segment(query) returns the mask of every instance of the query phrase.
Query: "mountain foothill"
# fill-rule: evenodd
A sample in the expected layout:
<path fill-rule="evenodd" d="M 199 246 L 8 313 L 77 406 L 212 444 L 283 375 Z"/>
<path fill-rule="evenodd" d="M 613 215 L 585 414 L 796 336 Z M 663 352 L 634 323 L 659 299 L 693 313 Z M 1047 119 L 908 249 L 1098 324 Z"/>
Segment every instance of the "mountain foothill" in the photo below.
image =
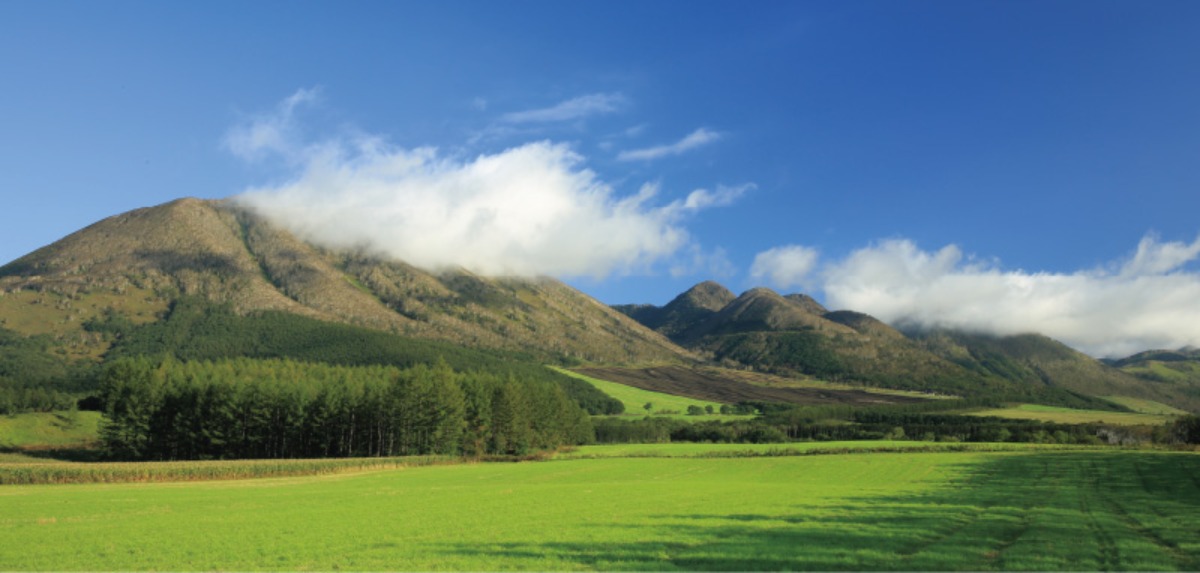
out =
<path fill-rule="evenodd" d="M 809 398 L 857 403 L 866 389 L 883 402 L 901 395 L 1003 396 L 1032 401 L 1088 404 L 1109 395 L 1142 398 L 1200 411 L 1200 350 L 1152 351 L 1119 361 L 1099 361 L 1039 334 L 1004 336 L 939 329 L 897 329 L 858 311 L 826 309 L 810 296 L 755 288 L 738 295 L 711 280 L 698 284 L 665 305 L 605 305 L 554 278 L 485 277 L 457 267 L 431 272 L 363 250 L 320 247 L 231 201 L 183 199 L 110 217 L 0 267 L 0 380 L 29 394 L 41 383 L 65 392 L 86 387 L 86 373 L 117 357 L 148 352 L 203 359 L 254 357 L 313 360 L 334 363 L 385 362 L 406 354 L 457 356 L 461 364 L 524 363 L 600 371 L 653 387 L 667 376 L 694 379 L 677 391 L 699 396 L 747 397 L 748 388 L 830 385 Z M 805 402 L 804 391 L 778 399 Z M 341 344 L 337 353 L 318 347 Z"/>

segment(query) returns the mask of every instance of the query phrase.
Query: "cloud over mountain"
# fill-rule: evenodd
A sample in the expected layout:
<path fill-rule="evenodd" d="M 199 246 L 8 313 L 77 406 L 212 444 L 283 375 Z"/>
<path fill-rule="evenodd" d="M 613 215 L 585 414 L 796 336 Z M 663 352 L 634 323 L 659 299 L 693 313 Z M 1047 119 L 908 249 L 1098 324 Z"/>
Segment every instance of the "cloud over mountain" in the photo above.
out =
<path fill-rule="evenodd" d="M 1064 273 L 1007 270 L 968 258 L 953 244 L 934 251 L 925 251 L 907 239 L 888 240 L 853 252 L 846 259 L 826 264 L 819 273 L 827 304 L 832 308 L 848 308 L 872 314 L 889 323 L 905 323 L 1007 334 L 1038 332 L 1051 336 L 1096 356 L 1119 356 L 1150 348 L 1171 348 L 1200 344 L 1200 272 L 1187 268 L 1200 257 L 1200 238 L 1191 243 L 1163 242 L 1147 235 L 1132 257 L 1104 268 Z"/>
<path fill-rule="evenodd" d="M 816 249 L 800 245 L 788 245 L 771 249 L 757 254 L 750 269 L 751 277 L 758 281 L 763 281 L 780 288 L 802 287 L 808 284 L 812 272 L 815 268 L 820 255 Z"/>
<path fill-rule="evenodd" d="M 226 141 L 229 148 L 243 158 L 257 158 L 265 154 L 280 154 L 295 171 L 286 183 L 249 189 L 235 200 L 306 238 L 333 248 L 361 248 L 428 269 L 462 267 L 486 275 L 604 276 L 641 270 L 670 258 L 686 246 L 690 256 L 695 246 L 683 224 L 685 219 L 701 209 L 729 204 L 750 186 L 719 187 L 714 191 L 697 189 L 684 198 L 656 205 L 657 185 L 643 185 L 637 194 L 622 196 L 584 165 L 584 158 L 568 146 L 545 141 L 530 143 L 466 159 L 443 154 L 433 148 L 402 149 L 371 135 L 353 134 L 315 142 L 295 141 L 295 107 L 310 100 L 301 91 L 278 106 L 275 112 L 232 129 Z M 606 97 L 571 101 L 546 110 L 534 110 L 511 121 L 547 121 L 599 111 L 617 103 Z"/>

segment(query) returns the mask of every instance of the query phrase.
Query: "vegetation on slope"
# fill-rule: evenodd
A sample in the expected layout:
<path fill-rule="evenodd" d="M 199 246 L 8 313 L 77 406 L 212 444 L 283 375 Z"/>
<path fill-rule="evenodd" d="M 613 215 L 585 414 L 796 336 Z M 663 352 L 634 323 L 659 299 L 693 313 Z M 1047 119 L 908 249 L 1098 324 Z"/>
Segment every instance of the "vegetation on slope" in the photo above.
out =
<path fill-rule="evenodd" d="M 0 321 L 24 334 L 50 333 L 62 348 L 73 348 L 86 333 L 82 325 L 110 309 L 144 323 L 182 295 L 230 305 L 237 314 L 276 311 L 478 348 L 519 351 L 545 361 L 597 361 L 620 363 L 680 360 L 687 352 L 624 316 L 560 282 L 549 279 L 482 278 L 460 270 L 434 273 L 359 253 L 327 251 L 314 246 L 231 203 L 186 199 L 110 217 L 0 268 Z M 89 340 L 79 353 L 96 358 L 107 348 L 97 340 Z M 22 305 L 30 296 L 39 301 L 36 321 L 26 320 L 29 308 Z"/>

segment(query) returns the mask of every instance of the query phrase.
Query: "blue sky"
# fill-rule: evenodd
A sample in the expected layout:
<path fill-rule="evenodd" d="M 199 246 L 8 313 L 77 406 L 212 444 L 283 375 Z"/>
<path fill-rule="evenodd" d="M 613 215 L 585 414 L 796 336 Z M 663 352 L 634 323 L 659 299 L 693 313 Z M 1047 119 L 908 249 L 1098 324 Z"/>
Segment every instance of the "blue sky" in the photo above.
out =
<path fill-rule="evenodd" d="M 555 274 L 606 303 L 665 302 L 697 281 L 714 278 L 737 292 L 762 283 L 785 292 L 808 291 L 831 306 L 859 309 L 893 322 L 913 321 L 1007 332 L 1040 330 L 1101 356 L 1152 346 L 1200 345 L 1200 73 L 1200 2 L 428 2 L 128 2 L 88 3 L 0 2 L 0 187 L 5 195 L 0 261 L 11 260 L 104 217 L 185 196 L 238 197 L 328 243 L 372 245 L 390 255 L 466 266 L 485 273 Z"/>

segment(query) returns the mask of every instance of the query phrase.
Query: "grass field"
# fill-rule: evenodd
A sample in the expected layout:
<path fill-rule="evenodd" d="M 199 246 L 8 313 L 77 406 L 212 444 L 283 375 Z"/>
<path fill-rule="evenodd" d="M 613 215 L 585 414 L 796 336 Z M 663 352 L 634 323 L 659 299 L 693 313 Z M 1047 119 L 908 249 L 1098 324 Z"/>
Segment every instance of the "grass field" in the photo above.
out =
<path fill-rule="evenodd" d="M 533 463 L 461 464 L 314 477 L 161 484 L 10 486 L 0 488 L 0 568 L 11 570 L 774 570 L 1015 570 L 1200 569 L 1200 454 L 1091 450 L 1050 452 L 858 454 L 801 457 L 572 459 Z"/>
<path fill-rule="evenodd" d="M 807 455 L 813 453 L 832 453 L 912 451 L 941 451 L 974 452 L 1049 450 L 1059 451 L 1068 450 L 1096 449 L 1096 446 L 1067 446 L 1052 444 L 1047 445 L 1027 443 L 946 443 L 942 442 L 873 440 L 861 441 L 799 442 L 775 444 L 697 443 L 591 445 L 580 447 L 573 451 L 555 455 L 555 459 L 585 459 L 635 457 L 670 457 L 674 458 L 693 457 L 703 458 Z"/>
<path fill-rule="evenodd" d="M 9 450 L 32 450 L 86 448 L 94 445 L 98 437 L 98 427 L 101 417 L 99 412 L 79 411 L 72 412 L 30 413 L 8 416 L 0 416 L 0 449 Z"/>
<path fill-rule="evenodd" d="M 606 394 L 622 402 L 625 407 L 625 415 L 634 416 L 643 416 L 647 413 L 643 406 L 647 403 L 651 403 L 653 407 L 650 413 L 656 415 L 668 411 L 686 415 L 688 406 L 693 405 L 701 407 L 711 406 L 714 411 L 719 411 L 721 403 L 694 399 L 646 390 L 614 382 L 599 379 L 567 370 L 555 368 L 561 373 L 588 382 Z M 700 418 L 711 419 L 732 419 L 748 417 L 715 414 L 711 415 L 706 414 L 702 416 L 688 416 L 692 419 Z"/>
<path fill-rule="evenodd" d="M 993 416 L 1014 419 L 1037 420 L 1049 422 L 1069 424 L 1102 423 L 1118 425 L 1162 425 L 1171 421 L 1176 416 L 1162 413 L 1126 412 L 1112 412 L 1096 410 L 1083 410 L 1032 404 L 1021 404 L 1014 407 L 983 410 L 969 413 L 978 416 Z"/>
<path fill-rule="evenodd" d="M 1162 403 L 1151 400 L 1120 396 L 1103 396 L 1104 399 L 1114 403 L 1122 405 L 1138 413 L 1177 416 L 1187 415 L 1189 412 Z"/>

